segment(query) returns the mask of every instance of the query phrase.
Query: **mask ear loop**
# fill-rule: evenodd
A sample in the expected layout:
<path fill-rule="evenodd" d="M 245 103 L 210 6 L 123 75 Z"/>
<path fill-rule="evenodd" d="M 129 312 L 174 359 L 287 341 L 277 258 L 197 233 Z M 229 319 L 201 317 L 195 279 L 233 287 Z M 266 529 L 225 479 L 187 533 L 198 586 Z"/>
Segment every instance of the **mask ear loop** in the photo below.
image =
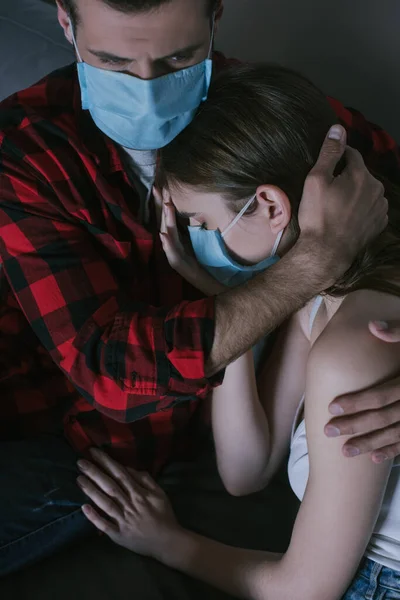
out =
<path fill-rule="evenodd" d="M 73 28 L 72 22 L 70 17 L 68 17 L 70 26 L 72 39 L 75 50 L 77 54 L 78 60 L 78 62 L 83 62 L 83 61 L 79 52 L 77 45 L 74 30 L 74 26 Z"/>
<path fill-rule="evenodd" d="M 215 12 L 213 12 L 211 24 L 211 37 L 209 49 L 208 54 L 208 59 L 210 59 L 212 58 L 213 48 L 215 33 Z"/>
<path fill-rule="evenodd" d="M 270 257 L 274 257 L 276 254 L 281 241 L 284 233 L 284 228 L 278 235 L 277 237 L 271 253 Z"/>
<path fill-rule="evenodd" d="M 222 232 L 221 233 L 221 237 L 224 238 L 229 232 L 237 223 L 240 219 L 245 213 L 253 202 L 256 199 L 257 195 L 254 195 L 245 205 L 242 209 L 227 228 Z"/>

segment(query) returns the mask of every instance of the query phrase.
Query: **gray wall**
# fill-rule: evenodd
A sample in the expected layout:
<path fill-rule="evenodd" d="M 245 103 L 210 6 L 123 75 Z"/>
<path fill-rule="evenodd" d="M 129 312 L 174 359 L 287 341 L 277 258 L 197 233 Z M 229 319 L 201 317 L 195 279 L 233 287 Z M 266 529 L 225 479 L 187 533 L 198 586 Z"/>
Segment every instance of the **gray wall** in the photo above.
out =
<path fill-rule="evenodd" d="M 327 93 L 360 110 L 371 120 L 384 127 L 400 142 L 400 0 L 225 0 L 225 13 L 218 37 L 218 47 L 229 55 L 250 60 L 271 60 L 297 69 L 307 75 Z"/>

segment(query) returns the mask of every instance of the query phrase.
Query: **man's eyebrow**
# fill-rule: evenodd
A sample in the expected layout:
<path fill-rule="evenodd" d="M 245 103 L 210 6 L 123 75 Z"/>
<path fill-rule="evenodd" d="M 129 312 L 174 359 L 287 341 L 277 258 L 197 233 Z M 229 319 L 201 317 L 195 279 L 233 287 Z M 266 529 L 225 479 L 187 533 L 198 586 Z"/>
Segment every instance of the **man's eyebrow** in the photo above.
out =
<path fill-rule="evenodd" d="M 97 57 L 103 60 L 124 63 L 135 62 L 136 59 L 131 58 L 127 57 L 122 57 L 105 51 L 88 48 L 88 52 Z M 200 43 L 191 45 L 186 47 L 182 49 L 177 50 L 170 54 L 166 56 L 161 57 L 155 60 L 160 61 L 165 60 L 181 54 L 188 54 L 193 53 L 203 47 L 204 43 Z"/>
<path fill-rule="evenodd" d="M 188 54 L 193 53 L 198 50 L 204 46 L 204 42 L 200 42 L 200 43 L 193 44 L 184 48 L 180 49 L 177 50 L 170 54 L 169 55 L 158 58 L 157 60 L 165 60 L 181 54 Z"/>
<path fill-rule="evenodd" d="M 133 60 L 135 59 L 124 57 L 118 56 L 104 51 L 92 49 L 88 48 L 88 52 L 89 52 L 93 55 L 103 60 L 109 60 L 117 62 L 126 63 L 135 61 Z"/>

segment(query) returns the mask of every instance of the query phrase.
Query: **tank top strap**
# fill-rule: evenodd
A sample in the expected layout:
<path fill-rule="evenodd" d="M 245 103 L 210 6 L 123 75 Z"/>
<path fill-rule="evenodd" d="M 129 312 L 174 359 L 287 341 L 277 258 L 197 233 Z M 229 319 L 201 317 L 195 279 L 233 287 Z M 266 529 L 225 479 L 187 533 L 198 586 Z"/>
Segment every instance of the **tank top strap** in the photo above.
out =
<path fill-rule="evenodd" d="M 311 337 L 311 335 L 314 323 L 319 310 L 322 304 L 323 300 L 323 296 L 319 295 L 314 300 L 312 305 L 310 314 L 309 319 L 309 333 Z"/>
<path fill-rule="evenodd" d="M 311 337 L 311 335 L 313 326 L 320 307 L 321 307 L 323 300 L 323 296 L 319 295 L 314 300 L 312 305 L 310 314 L 309 319 L 309 333 Z M 295 417 L 293 422 L 291 434 L 291 440 L 293 443 L 293 439 L 298 426 L 299 426 L 300 416 L 304 408 L 305 398 L 304 393 L 297 409 Z"/>

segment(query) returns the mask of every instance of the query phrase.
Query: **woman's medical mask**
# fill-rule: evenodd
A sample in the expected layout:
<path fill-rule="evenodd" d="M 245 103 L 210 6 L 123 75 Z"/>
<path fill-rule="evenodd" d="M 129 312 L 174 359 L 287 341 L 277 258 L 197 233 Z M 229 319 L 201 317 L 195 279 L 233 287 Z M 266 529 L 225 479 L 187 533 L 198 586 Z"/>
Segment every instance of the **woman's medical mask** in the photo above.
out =
<path fill-rule="evenodd" d="M 212 50 L 214 34 L 214 19 L 213 17 L 211 40 L 208 58 L 200 63 L 155 79 L 144 80 L 131 75 L 98 68 L 83 62 L 77 47 L 72 25 L 71 28 L 73 41 L 78 59 L 78 74 L 81 91 L 82 108 L 89 110 L 94 121 L 100 130 L 117 143 L 127 148 L 139 150 L 155 150 L 165 146 L 190 124 L 194 117 L 198 107 L 207 97 L 212 75 Z"/>
<path fill-rule="evenodd" d="M 222 233 L 218 230 L 207 230 L 200 226 L 189 226 L 188 228 L 194 253 L 198 261 L 213 277 L 226 286 L 233 287 L 245 282 L 274 264 L 279 261 L 279 257 L 276 253 L 284 232 L 283 229 L 278 235 L 270 256 L 256 264 L 246 266 L 236 262 L 230 255 L 226 246 L 223 240 L 229 231 L 234 227 L 250 206 L 256 197 L 256 195 L 250 199 L 228 227 Z"/>

